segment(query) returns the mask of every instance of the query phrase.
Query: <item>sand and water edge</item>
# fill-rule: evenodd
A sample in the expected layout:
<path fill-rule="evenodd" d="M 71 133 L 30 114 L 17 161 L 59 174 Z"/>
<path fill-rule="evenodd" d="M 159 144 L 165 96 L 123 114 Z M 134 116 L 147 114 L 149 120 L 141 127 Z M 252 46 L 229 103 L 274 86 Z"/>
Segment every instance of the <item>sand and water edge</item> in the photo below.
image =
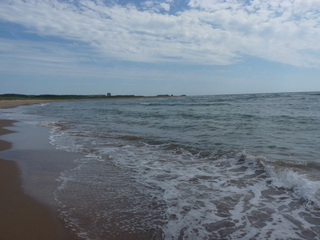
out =
<path fill-rule="evenodd" d="M 49 129 L 45 127 L 31 125 L 18 121 L 5 119 L 0 115 L 0 229 L 0 239 L 11 240 L 81 240 L 89 238 L 79 236 L 80 233 L 66 220 L 61 215 L 61 207 L 54 199 L 54 191 L 58 188 L 60 184 L 57 180 L 62 172 L 71 170 L 77 166 L 77 160 L 84 157 L 84 155 L 59 150 L 49 143 Z M 155 234 L 153 229 L 138 229 L 126 232 L 115 222 L 104 230 L 104 234 L 98 239 L 119 240 L 148 240 L 152 239 L 159 240 L 163 240 L 162 231 L 158 230 Z M 50 102 L 55 102 L 55 100 L 0 100 L 0 109 L 12 108 L 24 105 L 38 104 Z M 120 187 L 124 184 L 127 184 L 125 177 L 119 176 L 120 186 L 117 182 L 113 183 L 114 187 Z M 90 230 L 91 223 L 87 221 L 86 217 L 81 215 L 86 229 Z"/>
<path fill-rule="evenodd" d="M 23 155 L 27 152 L 15 151 L 12 148 L 13 144 L 19 145 L 19 141 L 22 142 L 19 135 L 12 138 L 16 140 L 11 142 L 0 139 L 0 150 L 2 155 L 9 156 L 4 158 L 0 158 L 0 235 L 0 239 L 11 240 L 75 240 L 80 239 L 71 230 L 64 226 L 65 224 L 58 216 L 59 213 L 49 203 L 30 195 L 25 189 L 20 163 L 15 158 L 16 153 L 20 153 L 20 159 L 25 157 L 31 161 L 41 161 L 41 156 L 43 156 L 43 151 L 39 151 L 39 154 L 34 154 L 38 151 L 29 152 L 28 156 Z M 27 105 L 51 102 L 50 100 L 0 100 L 0 109 L 4 109 Z M 7 135 L 13 135 L 17 132 L 8 129 L 20 123 L 14 120 L 4 119 L 0 117 L 0 136 Z M 72 160 L 68 154 L 62 151 L 56 150 L 52 147 L 50 154 L 52 159 L 57 158 Z M 30 139 L 32 142 L 32 135 Z"/>

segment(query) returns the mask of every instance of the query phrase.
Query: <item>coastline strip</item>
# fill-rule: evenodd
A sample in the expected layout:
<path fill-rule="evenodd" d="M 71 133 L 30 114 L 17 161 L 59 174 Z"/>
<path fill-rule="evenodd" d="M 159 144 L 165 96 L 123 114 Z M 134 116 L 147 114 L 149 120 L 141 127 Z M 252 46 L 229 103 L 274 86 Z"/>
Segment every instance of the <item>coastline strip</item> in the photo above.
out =
<path fill-rule="evenodd" d="M 16 99 L 18 100 L 0 100 L 0 109 L 3 109 L 12 108 L 24 105 L 29 105 L 43 103 L 51 102 L 62 101 L 68 101 L 66 100 L 20 100 Z"/>
<path fill-rule="evenodd" d="M 62 219 L 58 219 L 50 207 L 38 201 L 24 192 L 21 174 L 18 164 L 14 161 L 0 158 L 0 239 L 13 240 L 79 240 L 78 236 L 69 229 L 65 229 L 65 223 Z M 0 100 L 0 109 L 7 109 L 25 105 L 29 105 L 52 102 L 67 101 L 75 101 L 73 100 L 20 100 Z M 0 119 L 0 136 L 15 132 L 4 128 L 12 126 L 17 121 L 5 119 Z M 0 139 L 0 151 L 8 150 L 12 148 L 12 143 Z"/>
<path fill-rule="evenodd" d="M 58 221 L 48 207 L 25 194 L 22 187 L 22 182 L 20 178 L 20 171 L 17 165 L 14 161 L 11 161 L 0 158 L 0 239 L 13 240 L 64 240 L 63 231 Z M 0 135 L 6 134 L 14 132 L 3 128 L 11 126 L 16 121 L 8 120 L 0 120 Z M 0 140 L 0 151 L 6 150 L 11 148 L 12 144 L 6 141 Z"/>

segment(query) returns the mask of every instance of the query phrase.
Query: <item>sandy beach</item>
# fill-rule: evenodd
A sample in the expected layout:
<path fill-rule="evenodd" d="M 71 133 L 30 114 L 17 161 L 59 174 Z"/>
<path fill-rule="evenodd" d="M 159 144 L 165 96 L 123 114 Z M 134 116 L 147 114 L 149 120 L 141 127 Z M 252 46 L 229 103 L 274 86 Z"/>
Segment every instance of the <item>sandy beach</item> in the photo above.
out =
<path fill-rule="evenodd" d="M 20 168 L 17 162 L 0 158 L 0 231 L 0 239 L 7 240 L 72 240 L 79 239 L 66 229 L 58 218 L 56 213 L 51 208 L 25 193 L 21 176 Z M 38 103 L 53 102 L 49 100 L 0 100 L 0 109 L 11 108 L 23 105 L 38 104 Z M 0 135 L 10 134 L 15 132 L 5 128 L 12 126 L 16 121 L 4 119 L 0 119 Z M 9 149 L 12 147 L 12 143 L 0 139 L 0 151 L 4 151 Z"/>
<path fill-rule="evenodd" d="M 0 239 L 11 240 L 46 240 L 44 239 L 53 240 L 64 239 L 62 228 L 57 219 L 48 207 L 38 202 L 31 197 L 25 194 L 22 185 L 19 168 L 15 162 L 6 160 L 0 158 L 0 213 Z M 11 126 L 15 121 L 7 120 L 0 120 L 0 135 L 7 134 L 13 132 L 2 128 L 5 127 Z M 0 141 L 0 151 L 6 150 L 11 147 L 11 143 L 1 140 Z"/>
<path fill-rule="evenodd" d="M 0 109 L 3 109 L 12 108 L 24 105 L 38 104 L 40 103 L 53 102 L 58 100 L 0 100 Z"/>

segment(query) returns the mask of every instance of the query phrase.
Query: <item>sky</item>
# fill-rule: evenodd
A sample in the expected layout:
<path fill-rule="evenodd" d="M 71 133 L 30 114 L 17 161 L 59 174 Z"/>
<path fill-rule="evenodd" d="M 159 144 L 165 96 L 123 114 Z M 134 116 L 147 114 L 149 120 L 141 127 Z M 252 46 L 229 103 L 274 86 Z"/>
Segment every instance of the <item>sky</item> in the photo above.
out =
<path fill-rule="evenodd" d="M 149 96 L 161 94 L 188 95 L 229 94 L 283 92 L 320 91 L 320 0 L 145 0 L 0 0 L 0 93 L 41 94 L 106 94 L 121 95 L 128 94 Z"/>

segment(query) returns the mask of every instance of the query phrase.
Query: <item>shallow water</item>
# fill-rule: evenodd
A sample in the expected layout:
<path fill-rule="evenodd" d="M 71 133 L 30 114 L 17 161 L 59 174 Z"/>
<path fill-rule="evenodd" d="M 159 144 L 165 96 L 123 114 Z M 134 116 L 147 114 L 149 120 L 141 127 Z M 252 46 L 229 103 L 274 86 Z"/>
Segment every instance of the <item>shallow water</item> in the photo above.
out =
<path fill-rule="evenodd" d="M 21 107 L 14 109 L 1 110 L 4 116 L 36 125 L 46 126 L 51 129 L 50 141 L 57 148 L 66 151 L 81 153 L 86 157 L 77 159 L 75 168 L 62 172 L 57 180 L 60 185 L 54 192 L 56 202 L 60 207 L 61 215 L 78 234 L 85 239 L 115 239 L 122 232 L 143 239 L 320 239 L 320 165 L 319 158 L 320 134 L 320 93 L 284 93 L 280 94 L 257 94 L 144 99 L 132 99 L 62 102 Z"/>

